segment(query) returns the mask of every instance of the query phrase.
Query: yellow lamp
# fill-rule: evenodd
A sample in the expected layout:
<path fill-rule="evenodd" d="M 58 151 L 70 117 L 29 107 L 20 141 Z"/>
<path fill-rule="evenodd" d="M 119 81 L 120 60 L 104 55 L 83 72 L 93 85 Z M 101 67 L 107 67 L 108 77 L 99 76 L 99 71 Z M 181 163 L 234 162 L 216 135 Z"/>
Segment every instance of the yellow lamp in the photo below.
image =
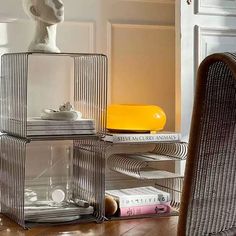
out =
<path fill-rule="evenodd" d="M 138 105 L 118 104 L 114 104 L 109 106 L 108 105 L 107 122 L 107 129 L 111 130 L 124 131 L 134 131 L 138 132 L 157 131 L 161 130 L 164 128 L 166 121 L 166 116 L 162 108 L 152 105 Z"/>

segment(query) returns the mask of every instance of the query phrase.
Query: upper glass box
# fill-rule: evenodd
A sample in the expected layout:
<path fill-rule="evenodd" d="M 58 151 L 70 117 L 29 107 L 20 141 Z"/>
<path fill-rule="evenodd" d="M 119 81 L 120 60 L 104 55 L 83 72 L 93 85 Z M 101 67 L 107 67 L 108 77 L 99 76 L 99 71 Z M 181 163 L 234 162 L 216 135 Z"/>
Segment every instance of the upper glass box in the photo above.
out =
<path fill-rule="evenodd" d="M 1 85 L 0 89 L 1 109 L 0 118 L 1 122 L 0 126 L 2 131 L 11 135 L 22 137 L 56 135 L 82 135 L 101 134 L 105 133 L 106 121 L 107 91 L 107 59 L 105 55 L 97 54 L 70 54 L 61 53 L 57 54 L 33 53 L 12 53 L 1 56 Z M 85 123 L 79 124 L 75 127 L 71 124 L 67 122 L 54 124 L 48 129 L 48 124 L 32 123 L 32 119 L 39 118 L 43 109 L 49 109 L 58 110 L 59 106 L 69 101 L 74 107 L 74 109 L 82 113 L 82 118 L 89 120 L 90 124 Z M 58 131 L 58 126 L 65 126 L 64 132 Z"/>

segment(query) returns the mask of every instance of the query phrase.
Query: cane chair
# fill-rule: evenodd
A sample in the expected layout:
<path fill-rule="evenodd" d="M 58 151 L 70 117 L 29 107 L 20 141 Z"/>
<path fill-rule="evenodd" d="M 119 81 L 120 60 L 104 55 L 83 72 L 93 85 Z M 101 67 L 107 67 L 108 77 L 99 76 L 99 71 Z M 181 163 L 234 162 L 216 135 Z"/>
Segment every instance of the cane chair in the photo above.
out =
<path fill-rule="evenodd" d="M 236 54 L 230 53 L 222 53 L 220 54 L 214 54 L 206 58 L 201 64 L 198 71 L 195 100 L 190 134 L 188 158 L 187 158 L 183 190 L 182 195 L 178 228 L 178 236 L 227 235 L 236 235 Z"/>

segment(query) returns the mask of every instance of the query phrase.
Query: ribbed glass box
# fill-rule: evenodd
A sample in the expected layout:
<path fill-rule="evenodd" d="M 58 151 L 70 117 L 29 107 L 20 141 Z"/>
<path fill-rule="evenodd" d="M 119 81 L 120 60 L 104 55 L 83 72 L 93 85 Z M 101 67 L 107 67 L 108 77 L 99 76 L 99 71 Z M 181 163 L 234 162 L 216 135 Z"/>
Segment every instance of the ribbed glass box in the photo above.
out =
<path fill-rule="evenodd" d="M 97 157 L 105 160 L 106 164 L 105 167 L 105 184 L 104 191 L 110 190 L 114 190 L 131 188 L 148 186 L 152 186 L 158 189 L 166 192 L 170 194 L 170 200 L 171 212 L 159 214 L 146 214 L 127 216 L 120 216 L 116 214 L 113 216 L 106 216 L 110 220 L 138 218 L 151 217 L 174 216 L 179 215 L 179 210 L 181 198 L 181 194 L 184 178 L 182 174 L 178 173 L 173 173 L 169 170 L 164 169 L 172 163 L 186 160 L 187 153 L 187 145 L 180 142 L 180 144 L 172 142 L 168 142 L 169 148 L 165 150 L 166 146 L 161 144 L 163 142 L 150 143 L 146 142 L 140 143 L 116 143 L 106 142 L 99 140 L 93 140 L 84 138 L 78 142 L 80 149 L 84 151 L 84 155 L 90 155 L 95 152 Z M 138 159 L 138 155 L 146 154 L 158 155 L 158 159 L 148 159 L 148 161 Z M 178 154 L 173 150 L 177 150 L 178 145 Z M 151 168 L 152 172 L 148 175 L 149 172 Z M 171 148 L 172 143 L 175 147 Z"/>
<path fill-rule="evenodd" d="M 81 139 L 98 140 L 105 134 L 107 97 L 107 57 L 100 54 L 79 54 L 67 53 L 53 54 L 31 53 L 13 53 L 4 54 L 1 59 L 0 106 L 0 131 L 2 132 L 0 146 L 0 164 L 1 212 L 14 220 L 25 228 L 38 224 L 61 224 L 75 222 L 103 221 L 104 217 L 104 202 L 105 162 L 103 156 L 97 157 L 94 152 L 86 153 L 78 145 Z M 68 133 L 60 134 L 56 130 L 48 135 L 43 129 L 43 135 L 31 133 L 29 121 L 33 118 L 40 118 L 42 109 L 51 109 L 58 110 L 59 105 L 69 101 L 76 110 L 82 112 L 82 118 L 94 121 L 94 132 L 90 133 L 86 130 L 79 134 Z M 48 127 L 40 126 L 44 129 Z"/>
<path fill-rule="evenodd" d="M 13 53 L 2 55 L 1 60 L 1 89 L 0 98 L 1 102 L 0 125 L 1 131 L 15 136 L 24 137 L 29 137 L 28 130 L 27 120 L 33 117 L 39 117 L 43 109 L 53 109 L 57 110 L 61 104 L 69 101 L 74 107 L 74 109 L 80 111 L 83 117 L 95 120 L 97 134 L 105 131 L 106 118 L 107 90 L 107 60 L 106 56 L 98 54 L 67 54 L 63 53 L 57 54 L 27 53 Z"/>
<path fill-rule="evenodd" d="M 71 223 L 95 221 L 103 221 L 104 199 L 104 160 L 91 153 L 85 155 L 82 149 L 79 149 L 76 140 L 59 138 L 57 140 L 53 139 L 41 139 L 31 140 L 23 139 L 7 135 L 2 135 L 1 140 L 1 212 L 14 220 L 25 228 L 33 226 L 36 224 L 67 223 Z"/>

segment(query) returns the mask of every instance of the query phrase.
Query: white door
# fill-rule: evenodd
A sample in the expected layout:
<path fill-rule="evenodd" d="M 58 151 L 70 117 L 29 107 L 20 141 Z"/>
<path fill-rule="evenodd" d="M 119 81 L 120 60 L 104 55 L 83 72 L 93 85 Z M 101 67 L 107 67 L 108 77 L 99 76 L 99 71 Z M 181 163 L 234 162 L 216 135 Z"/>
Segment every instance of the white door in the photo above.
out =
<path fill-rule="evenodd" d="M 201 61 L 208 55 L 217 52 L 236 51 L 236 0 L 176 0 L 176 80 L 176 129 L 181 131 L 183 140 L 188 142 L 193 104 L 194 99 L 195 81 L 198 67 Z M 186 163 L 182 162 L 176 165 L 176 171 L 184 174 L 185 164 Z"/>
<path fill-rule="evenodd" d="M 177 62 L 177 102 L 176 106 L 178 110 L 177 115 L 177 124 L 181 130 L 184 137 L 188 137 L 190 125 L 196 74 L 198 66 L 203 59 L 208 55 L 217 52 L 236 51 L 236 0 L 177 0 L 176 5 L 177 54 L 176 62 Z"/>

